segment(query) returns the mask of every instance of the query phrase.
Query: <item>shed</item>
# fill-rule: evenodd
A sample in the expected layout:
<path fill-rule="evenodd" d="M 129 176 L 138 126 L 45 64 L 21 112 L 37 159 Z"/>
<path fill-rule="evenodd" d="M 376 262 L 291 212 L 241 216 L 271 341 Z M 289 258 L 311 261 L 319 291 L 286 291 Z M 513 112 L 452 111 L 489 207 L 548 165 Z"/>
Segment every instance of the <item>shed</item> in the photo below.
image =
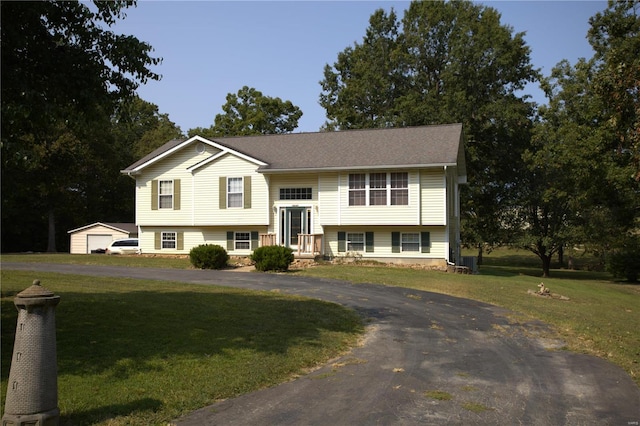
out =
<path fill-rule="evenodd" d="M 138 227 L 133 223 L 109 223 L 97 222 L 92 224 L 68 231 L 70 235 L 70 254 L 88 254 L 95 250 L 104 249 L 114 240 L 122 238 L 138 237 Z"/>

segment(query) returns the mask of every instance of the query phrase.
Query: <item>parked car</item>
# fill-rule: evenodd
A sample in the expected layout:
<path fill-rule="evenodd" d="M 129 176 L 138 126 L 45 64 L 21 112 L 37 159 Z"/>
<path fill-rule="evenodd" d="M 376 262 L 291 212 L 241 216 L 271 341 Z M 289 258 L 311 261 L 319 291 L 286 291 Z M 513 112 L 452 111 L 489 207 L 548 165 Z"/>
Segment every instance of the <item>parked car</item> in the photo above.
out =
<path fill-rule="evenodd" d="M 124 239 L 120 239 L 112 241 L 106 249 L 106 254 L 140 254 L 141 252 L 138 238 L 128 238 Z"/>

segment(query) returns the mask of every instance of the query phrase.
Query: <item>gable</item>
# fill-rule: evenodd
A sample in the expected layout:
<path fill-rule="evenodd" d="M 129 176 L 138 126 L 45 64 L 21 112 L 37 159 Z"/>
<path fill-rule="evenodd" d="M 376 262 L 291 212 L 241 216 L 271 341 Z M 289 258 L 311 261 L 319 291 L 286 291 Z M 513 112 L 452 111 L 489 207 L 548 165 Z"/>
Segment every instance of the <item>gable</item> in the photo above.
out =
<path fill-rule="evenodd" d="M 140 174 L 143 170 L 155 165 L 165 159 L 170 159 L 178 155 L 189 158 L 193 158 L 192 164 L 187 164 L 187 170 L 192 171 L 226 154 L 232 154 L 254 163 L 258 166 L 264 166 L 266 164 L 249 156 L 235 151 L 214 141 L 199 136 L 195 136 L 186 140 L 172 140 L 120 172 L 130 175 Z M 189 153 L 188 150 L 194 150 Z"/>

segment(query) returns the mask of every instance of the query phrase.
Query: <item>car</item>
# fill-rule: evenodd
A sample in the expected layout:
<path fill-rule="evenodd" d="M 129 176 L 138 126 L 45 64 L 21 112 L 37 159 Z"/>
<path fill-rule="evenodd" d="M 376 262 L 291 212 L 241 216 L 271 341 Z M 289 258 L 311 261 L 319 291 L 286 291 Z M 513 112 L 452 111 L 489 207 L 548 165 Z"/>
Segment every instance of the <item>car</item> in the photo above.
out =
<path fill-rule="evenodd" d="M 140 254 L 141 250 L 139 246 L 139 238 L 126 238 L 124 239 L 118 239 L 111 242 L 109 246 L 105 250 L 106 254 Z"/>

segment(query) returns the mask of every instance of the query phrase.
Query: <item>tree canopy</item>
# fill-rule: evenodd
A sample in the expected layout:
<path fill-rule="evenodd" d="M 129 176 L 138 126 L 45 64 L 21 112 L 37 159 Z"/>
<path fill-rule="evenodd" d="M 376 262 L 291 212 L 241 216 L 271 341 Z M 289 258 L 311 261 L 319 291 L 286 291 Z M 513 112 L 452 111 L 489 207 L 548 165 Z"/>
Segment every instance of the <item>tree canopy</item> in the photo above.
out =
<path fill-rule="evenodd" d="M 428 2 L 412 2 L 400 22 L 394 12 L 377 11 L 370 18 L 370 24 L 362 41 L 340 52 L 334 65 L 325 65 L 320 103 L 326 110 L 328 130 L 381 127 L 410 126 L 459 122 L 464 123 L 469 185 L 465 189 L 463 201 L 465 240 L 481 248 L 486 243 L 497 244 L 511 191 L 514 187 L 521 156 L 528 143 L 534 106 L 517 93 L 526 83 L 537 80 L 538 74 L 530 62 L 530 50 L 522 36 L 500 22 L 500 15 L 495 9 L 466 1 L 454 2 L 432 1 Z"/>
<path fill-rule="evenodd" d="M 48 251 L 56 251 L 56 217 L 84 210 L 97 203 L 103 206 L 105 197 L 111 200 L 110 186 L 100 185 L 107 176 L 113 177 L 123 165 L 118 163 L 119 152 L 113 141 L 110 122 L 118 101 L 132 97 L 138 85 L 150 79 L 156 80 L 161 77 L 150 69 L 161 61 L 151 56 L 152 47 L 132 36 L 116 34 L 109 28 L 119 19 L 124 18 L 124 10 L 133 3 L 121 1 L 95 3 L 41 1 L 37 2 L 0 2 L 1 26 L 2 195 L 2 235 L 3 249 L 42 249 L 35 236 L 48 227 Z"/>
<path fill-rule="evenodd" d="M 206 128 L 198 128 L 192 129 L 188 132 L 189 136 L 198 135 L 210 137 L 278 134 L 292 132 L 298 125 L 298 121 L 303 114 L 301 110 L 290 101 L 284 101 L 277 97 L 275 98 L 263 95 L 259 90 L 245 86 L 235 94 L 229 93 L 226 98 L 226 102 L 222 107 L 224 113 L 216 115 L 213 126 Z"/>

